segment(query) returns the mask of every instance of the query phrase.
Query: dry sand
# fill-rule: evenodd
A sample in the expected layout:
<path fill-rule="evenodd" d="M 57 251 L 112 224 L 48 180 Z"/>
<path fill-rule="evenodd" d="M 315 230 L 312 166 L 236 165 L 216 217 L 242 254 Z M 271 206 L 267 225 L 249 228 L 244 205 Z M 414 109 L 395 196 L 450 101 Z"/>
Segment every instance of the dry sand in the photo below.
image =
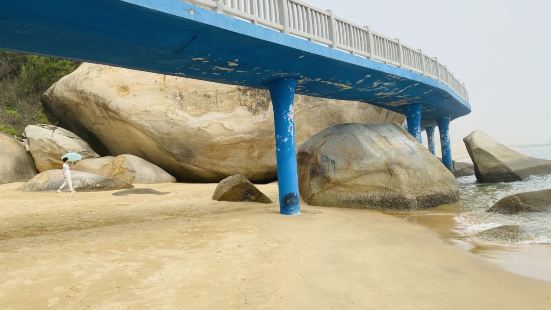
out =
<path fill-rule="evenodd" d="M 51 193 L 24 193 L 15 191 L 18 184 L 0 185 L 0 309 L 194 309 L 535 309 L 551 309 L 551 283 L 515 275 L 449 244 L 426 228 L 392 216 L 364 210 L 322 208 L 303 206 L 303 215 L 299 217 L 283 217 L 278 214 L 276 204 L 224 203 L 210 200 L 216 184 L 175 184 L 146 186 L 169 194 L 160 196 L 152 195 L 112 196 L 112 192 L 63 194 Z M 275 202 L 277 195 L 276 184 L 258 186 Z"/>

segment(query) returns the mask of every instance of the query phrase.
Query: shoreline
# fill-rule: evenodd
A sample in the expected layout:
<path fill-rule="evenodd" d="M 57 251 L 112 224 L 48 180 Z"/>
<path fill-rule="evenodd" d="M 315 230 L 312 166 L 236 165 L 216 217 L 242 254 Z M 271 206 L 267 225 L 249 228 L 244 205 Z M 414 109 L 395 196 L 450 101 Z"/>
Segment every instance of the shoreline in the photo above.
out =
<path fill-rule="evenodd" d="M 393 216 L 375 211 L 304 206 L 301 217 L 280 217 L 276 204 L 231 203 L 211 201 L 211 196 L 217 184 L 163 184 L 138 186 L 170 193 L 166 195 L 135 195 L 118 197 L 109 192 L 65 194 L 17 192 L 18 183 L 0 186 L 0 257 L 3 271 L 0 275 L 0 304 L 16 309 L 31 308 L 153 308 L 163 305 L 167 308 L 189 308 L 312 309 L 367 309 L 549 309 L 551 305 L 551 283 L 516 275 L 450 244 L 434 231 Z M 277 202 L 277 185 L 257 185 L 269 197 Z"/>
<path fill-rule="evenodd" d="M 409 212 L 384 212 L 387 214 L 401 218 L 410 223 L 416 224 L 427 228 L 439 235 L 442 240 L 449 244 L 462 249 L 468 253 L 478 258 L 492 263 L 508 271 L 522 276 L 545 281 L 551 283 L 551 267 L 548 262 L 551 261 L 551 244 L 501 245 L 474 239 L 466 235 L 458 232 L 459 225 L 454 218 L 460 213 L 458 204 L 452 204 L 413 213 Z"/>

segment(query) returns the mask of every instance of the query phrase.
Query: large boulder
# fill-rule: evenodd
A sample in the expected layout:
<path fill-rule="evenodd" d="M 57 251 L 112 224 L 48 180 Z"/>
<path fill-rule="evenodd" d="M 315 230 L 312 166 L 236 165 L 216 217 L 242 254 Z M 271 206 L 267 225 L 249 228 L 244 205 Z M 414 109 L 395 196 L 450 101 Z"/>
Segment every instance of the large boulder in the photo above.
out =
<path fill-rule="evenodd" d="M 530 157 L 513 150 L 496 141 L 480 130 L 476 130 L 468 136 L 464 138 L 464 142 L 471 158 L 474 164 L 475 174 L 478 181 L 484 183 L 509 182 L 519 181 L 527 178 L 531 175 L 540 175 L 551 174 L 551 161 L 547 160 Z"/>
<path fill-rule="evenodd" d="M 0 132 L 0 184 L 27 181 L 36 175 L 36 171 L 32 159 L 25 149 L 24 145 L 15 139 Z"/>
<path fill-rule="evenodd" d="M 127 189 L 133 188 L 133 186 L 127 183 L 84 172 L 74 171 L 72 173 L 72 180 L 74 189 L 78 191 L 105 191 Z M 49 170 L 39 174 L 21 186 L 19 190 L 26 192 L 30 192 L 51 191 L 56 190 L 61 186 L 64 181 L 63 172 L 62 170 Z"/>
<path fill-rule="evenodd" d="M 320 206 L 411 210 L 427 208 L 458 201 L 458 186 L 454 177 L 438 159 L 399 126 L 395 124 L 364 125 L 360 124 L 344 124 L 329 128 L 315 135 L 301 146 L 298 153 L 299 184 L 301 196 L 308 204 Z"/>
<path fill-rule="evenodd" d="M 133 155 L 124 154 L 116 157 L 109 156 L 105 157 L 88 159 L 80 161 L 73 166 L 73 170 L 86 172 L 125 182 L 131 184 L 175 183 L 176 179 L 161 168 L 145 160 Z"/>
<path fill-rule="evenodd" d="M 504 214 L 515 214 L 523 212 L 541 212 L 551 210 L 551 189 L 548 190 L 520 193 L 508 196 L 500 200 L 491 207 L 487 212 L 494 212 Z"/>
<path fill-rule="evenodd" d="M 36 167 L 39 172 L 62 168 L 61 156 L 70 152 L 75 152 L 81 154 L 83 159 L 100 157 L 87 143 L 72 132 L 57 126 L 49 125 L 30 125 L 25 128 L 24 133 L 27 139 L 30 151 Z"/>
<path fill-rule="evenodd" d="M 212 198 L 214 200 L 220 201 L 241 202 L 271 203 L 270 199 L 251 183 L 248 179 L 241 175 L 237 174 L 229 177 L 221 181 L 218 185 Z"/>
<path fill-rule="evenodd" d="M 217 182 L 238 172 L 254 182 L 268 182 L 276 179 L 276 166 L 274 146 L 273 113 L 268 93 L 264 91 L 189 79 L 92 64 L 83 64 L 76 71 L 57 82 L 43 96 L 44 106 L 55 115 L 60 122 L 84 138 L 102 155 L 133 154 L 159 166 L 181 181 Z M 404 116 L 365 103 L 329 100 L 300 96 L 296 96 L 295 112 L 297 143 L 301 143 L 317 132 L 335 124 L 353 122 L 365 123 L 402 122 Z"/>

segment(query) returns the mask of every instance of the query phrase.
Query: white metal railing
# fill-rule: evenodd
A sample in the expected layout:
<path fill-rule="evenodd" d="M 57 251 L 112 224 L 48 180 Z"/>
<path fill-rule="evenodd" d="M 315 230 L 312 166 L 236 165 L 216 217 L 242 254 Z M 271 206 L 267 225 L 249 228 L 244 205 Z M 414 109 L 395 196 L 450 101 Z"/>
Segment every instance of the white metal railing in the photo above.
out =
<path fill-rule="evenodd" d="M 447 84 L 462 98 L 468 101 L 468 94 L 464 85 L 442 64 L 435 58 L 425 55 L 422 51 L 403 44 L 397 39 L 393 39 L 374 32 L 368 28 L 350 22 L 336 16 L 330 11 L 325 11 L 314 7 L 299 0 L 185 0 L 194 4 L 256 23 L 287 33 L 333 47 L 385 63 L 401 67 L 423 74 Z"/>

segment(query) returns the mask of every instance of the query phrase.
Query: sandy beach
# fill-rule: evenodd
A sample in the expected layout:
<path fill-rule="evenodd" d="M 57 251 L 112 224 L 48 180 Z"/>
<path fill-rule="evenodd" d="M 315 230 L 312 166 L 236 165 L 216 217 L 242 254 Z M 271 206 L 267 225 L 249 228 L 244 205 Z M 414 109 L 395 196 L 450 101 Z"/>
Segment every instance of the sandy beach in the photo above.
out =
<path fill-rule="evenodd" d="M 551 266 L 549 262 L 551 259 L 551 244 L 497 244 L 476 238 L 462 233 L 457 223 L 454 219 L 461 211 L 461 207 L 457 204 L 446 205 L 423 211 L 418 211 L 409 213 L 405 212 L 389 212 L 389 214 L 403 218 L 409 222 L 417 224 L 427 228 L 436 233 L 448 244 L 458 247 L 480 258 L 497 265 L 506 270 L 524 276 L 545 281 L 551 284 Z"/>
<path fill-rule="evenodd" d="M 23 193 L 15 190 L 20 184 L 0 185 L 0 303 L 4 309 L 238 309 L 551 309 L 551 283 L 515 275 L 447 243 L 436 232 L 394 216 L 363 210 L 309 207 L 303 204 L 303 215 L 299 217 L 280 217 L 276 204 L 226 203 L 209 200 L 216 184 L 161 184 L 146 187 L 169 193 L 164 195 L 113 196 L 112 192 L 67 194 L 47 193 Z M 277 185 L 258 186 L 275 202 L 277 195 Z"/>

